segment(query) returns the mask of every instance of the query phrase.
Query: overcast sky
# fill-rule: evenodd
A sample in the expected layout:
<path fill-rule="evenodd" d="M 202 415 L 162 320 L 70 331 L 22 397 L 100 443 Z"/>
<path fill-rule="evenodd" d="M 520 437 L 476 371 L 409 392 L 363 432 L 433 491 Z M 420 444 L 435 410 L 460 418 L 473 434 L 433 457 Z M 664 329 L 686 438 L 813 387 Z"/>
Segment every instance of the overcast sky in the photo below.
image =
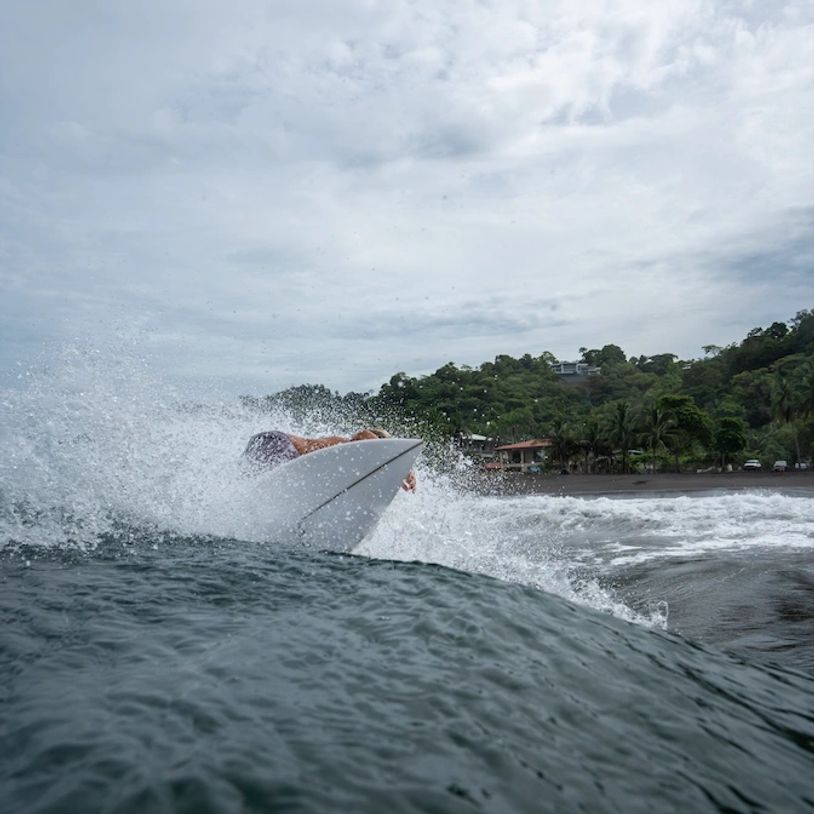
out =
<path fill-rule="evenodd" d="M 674 352 L 685 358 L 703 356 L 702 344 L 738 342 L 751 329 L 814 307 L 814 9 L 810 2 L 600 0 L 408 2 L 404 0 L 187 0 L 142 2 L 5 0 L 0 7 L 0 379 L 6 382 L 45 349 L 79 337 L 104 353 L 121 334 L 170 380 L 237 393 L 267 393 L 298 382 L 320 382 L 343 391 L 376 388 L 398 370 L 419 376 L 451 361 L 476 365 L 501 353 L 578 358 L 578 348 L 615 342 L 629 354 Z"/>

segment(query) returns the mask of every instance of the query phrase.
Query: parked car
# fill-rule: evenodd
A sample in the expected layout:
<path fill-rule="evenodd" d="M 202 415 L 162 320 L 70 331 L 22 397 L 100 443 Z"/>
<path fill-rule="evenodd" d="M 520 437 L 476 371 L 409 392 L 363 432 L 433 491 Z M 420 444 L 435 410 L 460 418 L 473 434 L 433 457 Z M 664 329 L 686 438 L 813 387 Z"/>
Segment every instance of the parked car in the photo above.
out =
<path fill-rule="evenodd" d="M 784 472 L 788 469 L 787 461 L 783 460 L 776 460 L 773 465 L 773 472 Z"/>
<path fill-rule="evenodd" d="M 754 470 L 752 471 L 760 470 L 762 467 L 760 461 L 757 459 L 749 459 L 744 462 L 743 466 L 743 470 Z"/>

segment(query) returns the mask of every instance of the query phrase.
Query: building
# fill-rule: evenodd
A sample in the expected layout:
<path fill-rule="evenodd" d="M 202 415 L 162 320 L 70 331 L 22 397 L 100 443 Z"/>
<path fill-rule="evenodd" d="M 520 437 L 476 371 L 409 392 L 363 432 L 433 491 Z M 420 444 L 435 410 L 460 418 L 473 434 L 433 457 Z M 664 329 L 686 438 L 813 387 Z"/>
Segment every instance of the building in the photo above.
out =
<path fill-rule="evenodd" d="M 495 447 L 495 439 L 474 433 L 464 431 L 457 434 L 457 445 L 463 453 L 481 462 L 489 462 L 494 460 L 496 456 Z"/>
<path fill-rule="evenodd" d="M 498 455 L 499 469 L 523 472 L 538 471 L 543 467 L 547 459 L 546 449 L 552 447 L 552 442 L 550 438 L 532 439 L 516 443 L 498 446 L 494 449 Z"/>
<path fill-rule="evenodd" d="M 578 380 L 586 377 L 590 377 L 600 375 L 601 371 L 601 367 L 580 361 L 567 362 L 551 362 L 551 369 L 560 377 L 565 380 Z"/>

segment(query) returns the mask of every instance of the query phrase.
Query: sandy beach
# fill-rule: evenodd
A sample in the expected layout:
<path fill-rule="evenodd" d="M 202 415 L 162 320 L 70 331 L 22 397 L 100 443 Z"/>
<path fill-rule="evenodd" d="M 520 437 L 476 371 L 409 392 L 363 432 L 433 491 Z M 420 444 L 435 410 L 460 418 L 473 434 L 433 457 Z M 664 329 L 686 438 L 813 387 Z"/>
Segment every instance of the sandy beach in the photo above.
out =
<path fill-rule="evenodd" d="M 772 490 L 789 494 L 814 494 L 814 471 L 797 471 L 781 473 L 736 471 L 729 473 L 669 473 L 616 475 L 485 473 L 478 480 L 478 488 L 483 494 L 504 495 L 539 494 L 570 496 L 585 496 L 664 493 L 681 494 L 724 490 L 728 491 L 753 489 Z"/>

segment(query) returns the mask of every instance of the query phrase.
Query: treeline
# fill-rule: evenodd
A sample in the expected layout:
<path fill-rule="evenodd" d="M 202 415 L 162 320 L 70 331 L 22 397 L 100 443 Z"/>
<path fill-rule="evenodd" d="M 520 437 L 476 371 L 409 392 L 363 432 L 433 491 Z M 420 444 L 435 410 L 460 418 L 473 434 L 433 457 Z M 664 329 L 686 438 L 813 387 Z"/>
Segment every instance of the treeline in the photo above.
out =
<path fill-rule="evenodd" d="M 332 404 L 365 419 L 410 420 L 420 425 L 425 433 L 448 437 L 461 433 L 477 433 L 508 443 L 534 437 L 551 437 L 556 464 L 577 463 L 588 472 L 599 467 L 627 471 L 631 466 L 630 450 L 641 449 L 648 464 L 660 468 L 723 466 L 754 456 L 767 463 L 782 458 L 792 463 L 810 460 L 814 446 L 814 311 L 804 310 L 788 321 L 754 329 L 740 342 L 726 347 L 704 346 L 705 358 L 682 360 L 670 353 L 628 358 L 619 346 L 611 344 L 598 349 L 580 348 L 581 360 L 601 368 L 600 375 L 565 381 L 551 370 L 556 358 L 547 352 L 515 358 L 503 354 L 475 368 L 450 362 L 428 376 L 413 377 L 399 371 L 376 394 L 338 394 L 320 386 L 304 386 L 266 397 L 267 402 L 295 411 Z M 252 400 L 259 407 L 264 400 Z"/>

